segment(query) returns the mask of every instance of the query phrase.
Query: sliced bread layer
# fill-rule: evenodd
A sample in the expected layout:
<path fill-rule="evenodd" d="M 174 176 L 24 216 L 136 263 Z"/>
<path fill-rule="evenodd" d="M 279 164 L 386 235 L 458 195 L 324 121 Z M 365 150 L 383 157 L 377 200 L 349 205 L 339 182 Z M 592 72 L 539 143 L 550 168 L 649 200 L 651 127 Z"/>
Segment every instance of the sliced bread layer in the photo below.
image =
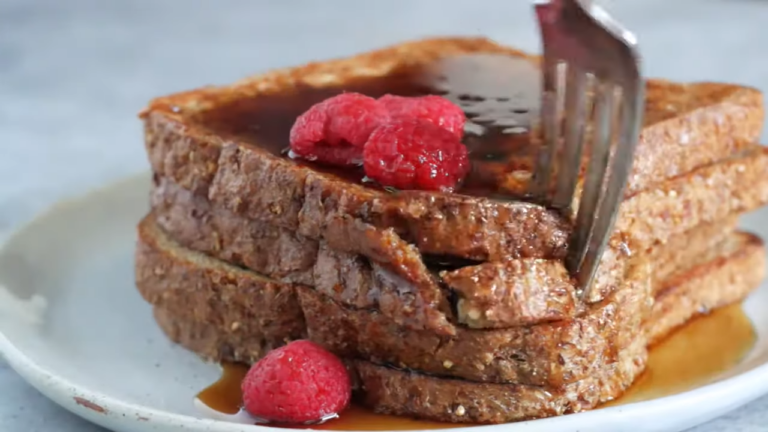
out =
<path fill-rule="evenodd" d="M 549 257 L 564 253 L 569 223 L 536 205 L 460 195 L 410 191 L 391 194 L 281 156 L 280 151 L 287 147 L 289 127 L 298 114 L 317 101 L 343 91 L 382 91 L 382 77 L 408 69 L 441 72 L 445 80 L 457 72 L 459 81 L 465 71 L 490 70 L 491 76 L 506 75 L 497 68 L 513 63 L 531 68 L 538 62 L 535 57 L 481 38 L 445 38 L 412 42 L 343 59 L 270 72 L 228 86 L 204 88 L 154 99 L 141 114 L 145 127 L 145 139 L 151 167 L 157 173 L 235 213 L 283 227 L 316 239 L 333 237 L 329 231 L 338 218 L 350 218 L 380 229 L 393 228 L 406 242 L 413 243 L 424 253 L 449 254 L 482 261 L 512 255 Z M 653 188 L 655 184 L 730 157 L 758 138 L 763 122 L 763 99 L 760 91 L 742 86 L 712 83 L 681 84 L 651 79 L 647 84 L 645 121 L 629 181 L 629 195 Z M 257 114 L 274 115 L 281 112 L 279 121 L 257 121 Z M 313 94 L 306 101 L 291 97 L 304 90 Z M 261 135 L 268 128 L 276 136 L 277 144 Z"/>
<path fill-rule="evenodd" d="M 237 334 L 257 335 L 259 329 L 269 329 L 264 339 L 274 344 L 304 336 L 304 313 L 312 337 L 346 356 L 369 359 L 428 372 L 432 374 L 482 381 L 557 385 L 578 380 L 600 368 L 615 356 L 616 346 L 626 345 L 619 336 L 628 333 L 633 337 L 640 322 L 647 314 L 642 311 L 647 294 L 642 291 L 621 290 L 609 300 L 596 306 L 581 319 L 534 326 L 488 331 L 459 328 L 456 337 L 445 337 L 426 331 L 410 331 L 375 310 L 344 306 L 325 294 L 310 288 L 299 288 L 301 303 L 297 300 L 294 286 L 277 282 L 185 249 L 168 238 L 149 217 L 140 224 L 140 246 L 137 255 L 137 280 L 140 291 L 151 304 L 217 327 L 230 329 Z M 258 293 L 260 285 L 270 297 L 263 298 L 238 292 L 237 286 L 246 286 Z M 280 310 L 276 316 L 267 314 L 269 327 L 252 317 L 263 315 L 265 310 Z M 741 246 L 744 234 L 733 235 L 729 243 L 732 248 Z M 685 319 L 694 313 L 682 307 L 674 312 Z M 725 255 L 732 249 L 717 249 L 701 253 Z M 685 280 L 692 270 L 679 270 L 677 280 Z M 280 302 L 271 307 L 270 298 L 274 298 Z M 759 254 L 746 254 L 754 259 L 760 259 Z"/>
<path fill-rule="evenodd" d="M 606 368 L 584 379 L 559 387 L 546 387 L 516 384 L 492 384 L 434 377 L 380 365 L 365 360 L 353 360 L 348 363 L 357 380 L 358 395 L 362 403 L 379 412 L 443 421 L 475 423 L 497 423 L 564 414 L 588 409 L 619 396 L 644 368 L 646 338 L 637 337 L 635 343 L 626 346 Z M 738 233 L 733 235 L 720 256 L 709 262 L 698 265 L 667 284 L 668 288 L 661 294 L 645 327 L 649 337 L 661 338 L 681 323 L 706 310 L 741 300 L 758 285 L 765 271 L 765 252 L 761 240 L 749 234 Z M 196 319 L 193 315 L 159 305 L 155 310 L 155 316 L 161 327 L 172 340 L 211 360 L 253 361 L 263 355 L 261 337 Z"/>

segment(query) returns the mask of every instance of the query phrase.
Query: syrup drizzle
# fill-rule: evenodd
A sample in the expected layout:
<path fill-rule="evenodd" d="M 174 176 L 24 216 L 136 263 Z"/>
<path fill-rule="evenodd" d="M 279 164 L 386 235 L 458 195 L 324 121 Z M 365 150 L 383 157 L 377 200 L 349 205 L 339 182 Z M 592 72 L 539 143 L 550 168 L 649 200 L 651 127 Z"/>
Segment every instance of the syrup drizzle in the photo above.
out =
<path fill-rule="evenodd" d="M 752 324 L 739 305 L 733 305 L 716 310 L 710 314 L 694 319 L 673 333 L 669 337 L 652 347 L 646 371 L 622 397 L 602 406 L 607 407 L 653 399 L 686 391 L 711 382 L 724 372 L 737 365 L 753 347 L 756 337 Z M 258 422 L 241 410 L 241 399 L 240 382 L 247 371 L 247 366 L 225 362 L 221 379 L 198 394 L 196 402 L 204 413 L 221 420 L 252 424 Z M 461 427 L 468 425 L 424 421 L 378 414 L 354 405 L 335 418 L 321 424 L 302 426 L 291 426 L 291 428 L 307 428 L 325 430 L 355 430 L 362 431 L 443 429 Z"/>
<path fill-rule="evenodd" d="M 226 362 L 222 364 L 222 373 L 218 381 L 201 391 L 196 397 L 211 409 L 224 414 L 236 414 L 241 410 L 242 400 L 242 396 L 241 383 L 248 371 L 248 367 L 242 364 Z"/>
<path fill-rule="evenodd" d="M 283 92 L 275 95 L 263 94 L 253 98 L 241 98 L 232 102 L 215 104 L 217 108 L 196 114 L 197 121 L 216 134 L 233 138 L 245 145 L 252 145 L 283 157 L 289 157 L 288 142 L 291 127 L 296 118 L 316 103 L 343 92 L 357 92 L 373 97 L 389 94 L 404 96 L 442 95 L 462 108 L 467 117 L 463 142 L 467 146 L 472 164 L 472 170 L 456 191 L 464 194 L 489 197 L 504 193 L 520 192 L 505 179 L 505 172 L 529 171 L 537 149 L 530 138 L 530 133 L 538 116 L 540 101 L 540 72 L 529 60 L 487 53 L 451 57 L 425 65 L 401 67 L 382 77 L 350 80 L 342 86 L 318 88 L 298 85 L 292 92 Z M 295 163 L 369 187 L 377 188 L 376 183 L 364 182 L 364 173 L 361 167 L 333 167 L 295 158 Z"/>

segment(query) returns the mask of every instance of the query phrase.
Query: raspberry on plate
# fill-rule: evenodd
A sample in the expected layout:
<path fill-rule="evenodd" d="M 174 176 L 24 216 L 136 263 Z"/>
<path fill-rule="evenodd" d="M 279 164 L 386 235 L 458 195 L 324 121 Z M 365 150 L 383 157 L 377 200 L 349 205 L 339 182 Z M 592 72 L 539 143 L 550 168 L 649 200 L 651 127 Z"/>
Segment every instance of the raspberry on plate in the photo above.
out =
<path fill-rule="evenodd" d="M 297 118 L 290 132 L 290 147 L 293 153 L 308 160 L 337 165 L 346 165 L 359 164 L 362 159 L 362 149 L 373 130 L 381 124 L 389 120 L 389 113 L 376 99 L 357 93 L 343 93 L 316 104 Z"/>
<path fill-rule="evenodd" d="M 451 101 L 443 97 L 435 95 L 431 95 L 419 97 L 406 97 L 391 95 L 388 94 L 379 98 L 379 102 L 388 110 L 392 120 L 398 120 L 419 119 L 428 121 L 447 130 L 455 135 L 460 140 L 463 136 L 466 117 L 462 109 Z"/>
<path fill-rule="evenodd" d="M 400 189 L 412 189 L 450 191 L 468 174 L 470 166 L 467 150 L 455 134 L 429 121 L 421 119 L 412 119 L 401 121 L 394 121 L 378 128 L 371 135 L 364 149 L 364 168 L 366 176 L 385 186 L 390 186 Z"/>
<path fill-rule="evenodd" d="M 251 414 L 261 419 L 279 423 L 300 424 L 316 422 L 340 412 L 348 406 L 351 395 L 351 385 L 348 373 L 340 359 L 320 346 L 308 340 L 299 340 L 269 352 L 266 356 L 252 366 L 242 383 L 244 408 Z"/>

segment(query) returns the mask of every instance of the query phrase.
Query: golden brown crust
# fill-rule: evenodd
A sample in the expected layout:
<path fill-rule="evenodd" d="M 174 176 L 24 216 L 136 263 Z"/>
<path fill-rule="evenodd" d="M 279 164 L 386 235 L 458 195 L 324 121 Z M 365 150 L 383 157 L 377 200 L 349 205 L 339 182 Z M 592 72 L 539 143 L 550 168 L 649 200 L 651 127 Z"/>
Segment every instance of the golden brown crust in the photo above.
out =
<path fill-rule="evenodd" d="M 763 241 L 753 234 L 740 232 L 731 236 L 715 248 L 721 253 L 707 253 L 708 260 L 695 266 L 691 270 L 677 273 L 662 283 L 653 308 L 645 323 L 646 332 L 650 343 L 657 342 L 673 330 L 697 315 L 705 314 L 712 310 L 741 300 L 760 284 L 765 277 L 766 269 L 766 253 Z"/>
<path fill-rule="evenodd" d="M 584 410 L 620 395 L 643 368 L 645 357 L 645 339 L 636 337 L 618 357 L 616 361 L 587 379 L 578 381 L 561 388 L 533 387 L 527 385 L 478 383 L 452 379 L 441 379 L 393 369 L 362 361 L 354 362 L 353 369 L 361 386 L 360 393 L 363 402 L 378 411 L 444 421 L 465 422 L 501 422 L 542 417 Z M 659 299 L 652 316 L 646 325 L 647 334 L 655 339 L 671 331 L 679 322 L 681 315 L 684 321 L 699 312 L 700 306 L 715 307 L 740 300 L 759 284 L 765 270 L 765 251 L 761 241 L 752 235 L 740 233 L 731 237 L 731 247 L 724 249 L 721 256 L 709 262 L 698 265 L 668 283 L 669 288 Z M 256 360 L 262 353 L 260 338 L 241 333 L 234 333 L 194 316 L 156 306 L 155 315 L 161 327 L 171 339 L 211 360 Z M 226 303 L 218 303 L 220 309 L 227 309 Z"/>
<path fill-rule="evenodd" d="M 364 402 L 378 411 L 454 422 L 493 423 L 578 412 L 619 395 L 645 366 L 646 336 L 653 341 L 701 311 L 743 298 L 764 276 L 765 258 L 761 240 L 739 233 L 717 242 L 733 229 L 733 216 L 768 203 L 768 151 L 750 144 L 759 135 L 763 118 L 762 95 L 754 89 L 718 83 L 679 84 L 658 80 L 648 82 L 645 124 L 611 247 L 598 276 L 599 287 L 584 315 L 569 319 L 580 307 L 555 310 L 546 297 L 544 309 L 515 309 L 515 301 L 498 310 L 481 301 L 480 306 L 506 318 L 486 321 L 483 326 L 514 326 L 496 330 L 471 330 L 451 322 L 449 302 L 422 260 L 422 253 L 448 255 L 488 262 L 447 278 L 466 296 L 477 293 L 470 280 L 506 282 L 498 271 L 478 277 L 479 270 L 508 270 L 509 258 L 562 259 L 570 232 L 570 221 L 533 204 L 413 191 L 388 194 L 292 163 L 238 138 L 216 135 L 198 121 L 197 114 L 243 98 L 279 93 L 304 85 L 319 87 L 337 85 L 364 76 L 381 76 L 398 67 L 466 53 L 498 53 L 539 61 L 531 56 L 484 39 L 454 38 L 411 42 L 349 58 L 271 72 L 224 87 L 202 89 L 156 99 L 142 113 L 150 162 L 157 176 L 183 187 L 193 198 L 182 202 L 207 207 L 203 215 L 187 212 L 161 195 L 159 219 L 174 237 L 193 248 L 303 286 L 280 283 L 184 249 L 160 234 L 150 216 L 140 227 L 136 264 L 137 286 L 154 307 L 158 322 L 170 338 L 211 359 L 253 360 L 286 341 L 307 335 L 349 359 Z M 693 266 L 684 272 L 669 262 L 656 277 L 664 280 L 652 309 L 649 278 L 632 276 L 619 288 L 627 264 L 646 262 L 642 253 L 634 261 L 624 257 L 670 240 L 666 250 L 650 255 Z M 686 252 L 672 257 L 668 252 L 685 232 L 708 225 L 713 235 L 688 246 L 711 251 L 700 258 Z M 365 289 L 357 290 L 349 277 L 358 275 Z M 268 252 L 281 247 L 291 253 L 278 257 Z M 410 373 L 384 365 L 417 369 Z"/>
<path fill-rule="evenodd" d="M 406 371 L 388 368 L 364 361 L 354 361 L 352 369 L 360 385 L 359 393 L 363 404 L 380 413 L 456 423 L 492 424 L 534 419 L 584 411 L 620 396 L 643 370 L 647 359 L 647 353 L 642 337 L 624 349 L 613 362 L 594 374 L 559 388 L 506 384 L 480 383 L 449 379 L 443 379 Z"/>
<path fill-rule="evenodd" d="M 306 337 L 303 315 L 292 286 L 273 281 L 248 271 L 242 270 L 192 251 L 181 249 L 160 232 L 152 218 L 146 218 L 138 225 L 138 240 L 135 258 L 135 277 L 138 290 L 148 303 L 193 320 L 204 321 L 211 327 L 237 338 L 246 338 L 253 343 L 258 342 L 258 356 L 289 341 Z"/>
<path fill-rule="evenodd" d="M 450 335 L 452 329 L 446 325 L 448 307 L 438 289 L 437 282 L 411 246 L 405 244 L 389 231 L 373 230 L 359 224 L 345 224 L 341 226 L 357 230 L 353 232 L 335 232 L 335 246 L 343 246 L 342 240 L 354 239 L 354 247 L 388 264 L 389 268 L 400 272 L 405 282 L 395 289 L 380 276 L 392 272 L 372 263 L 362 255 L 330 249 L 328 243 L 308 238 L 287 229 L 247 219 L 211 205 L 208 200 L 157 176 L 151 195 L 153 211 L 157 224 L 175 240 L 186 247 L 282 281 L 308 284 L 346 303 L 365 308 L 376 308 L 404 325 L 415 328 L 425 328 L 424 322 L 430 317 L 435 326 L 427 326 Z M 415 281 L 439 296 L 436 302 L 440 309 L 421 310 L 417 307 L 419 299 L 411 293 L 417 290 Z"/>
<path fill-rule="evenodd" d="M 665 241 L 674 235 L 687 231 L 701 224 L 717 222 L 731 215 L 743 213 L 762 207 L 768 202 L 768 178 L 765 174 L 768 170 L 768 148 L 758 145 L 752 145 L 743 151 L 721 162 L 696 169 L 689 173 L 657 185 L 652 189 L 637 194 L 625 200 L 621 205 L 614 230 L 630 235 L 634 244 L 643 247 L 648 247 L 658 241 Z"/>
<path fill-rule="evenodd" d="M 182 311 L 157 306 L 152 309 L 155 320 L 160 328 L 170 340 L 188 349 L 208 361 L 227 361 L 249 363 L 255 362 L 268 352 L 265 348 L 265 339 L 258 333 L 250 334 L 246 331 L 227 331 L 225 327 L 217 327 L 204 322 L 195 320 L 193 316 Z"/>
<path fill-rule="evenodd" d="M 647 81 L 645 125 L 628 187 L 629 192 L 641 190 L 659 181 L 685 173 L 696 167 L 717 161 L 760 136 L 764 115 L 762 94 L 756 89 L 738 85 L 708 82 L 683 84 L 661 79 L 652 79 Z M 411 41 L 345 58 L 315 62 L 296 67 L 274 70 L 246 78 L 228 86 L 203 88 L 156 98 L 139 114 L 143 119 L 153 112 L 161 112 L 177 120 L 183 119 L 186 113 L 209 109 L 234 99 L 286 91 L 301 85 L 320 87 L 338 85 L 357 78 L 382 76 L 405 64 L 426 64 L 445 57 L 477 53 L 500 54 L 523 58 L 538 64 L 538 57 L 513 48 L 500 45 L 486 38 L 447 37 Z"/>
<path fill-rule="evenodd" d="M 305 325 L 316 339 L 341 354 L 374 359 L 440 374 L 490 381 L 540 384 L 573 381 L 615 357 L 615 345 L 625 345 L 620 334 L 633 334 L 649 307 L 650 286 L 636 283 L 614 293 L 610 299 L 594 306 L 588 316 L 576 321 L 492 331 L 458 329 L 456 336 L 446 336 L 427 330 L 411 330 L 373 309 L 358 310 L 341 306 L 329 297 L 332 293 L 278 282 L 183 248 L 160 230 L 150 215 L 139 224 L 139 238 L 136 259 L 136 281 L 140 292 L 149 303 L 173 313 L 208 323 L 212 327 L 236 330 L 257 337 L 275 346 L 304 333 Z M 296 298 L 297 290 L 301 295 L 301 303 Z"/>
<path fill-rule="evenodd" d="M 263 219 L 313 238 L 325 237 L 329 219 L 346 215 L 381 228 L 392 227 L 405 241 L 413 243 L 424 253 L 448 254 L 483 260 L 515 255 L 535 257 L 558 257 L 563 254 L 567 237 L 567 224 L 535 206 L 512 204 L 459 196 L 411 192 L 394 198 L 355 184 L 340 184 L 335 177 L 300 168 L 291 162 L 265 153 L 257 148 L 213 135 L 194 123 L 194 114 L 240 98 L 284 91 L 304 83 L 314 86 L 334 85 L 360 76 L 381 76 L 399 65 L 433 61 L 438 58 L 469 53 L 500 53 L 537 60 L 532 57 L 484 39 L 449 38 L 411 42 L 345 59 L 335 60 L 266 73 L 226 87 L 209 88 L 155 99 L 141 115 L 145 119 L 147 148 L 153 170 L 188 189 L 205 194 L 217 204 L 250 218 Z M 756 90 L 734 85 L 707 83 L 683 85 L 652 79 L 648 85 L 648 111 L 633 173 L 630 178 L 630 192 L 637 191 L 700 166 L 723 159 L 758 137 L 762 124 L 762 95 Z"/>
<path fill-rule="evenodd" d="M 754 146 L 746 153 L 662 183 L 657 188 L 640 193 L 623 202 L 617 226 L 633 234 L 625 238 L 633 253 L 639 253 L 654 245 L 706 224 L 716 227 L 732 215 L 752 210 L 768 202 L 768 154 L 762 147 Z M 185 246 L 286 281 L 318 285 L 312 272 L 318 252 L 317 241 L 262 220 L 254 220 L 214 205 L 205 197 L 196 195 L 165 178 L 157 178 L 157 185 L 153 190 L 153 206 L 160 224 L 175 239 Z M 365 252 L 364 257 L 376 259 L 386 263 L 396 249 L 384 250 L 380 247 L 364 247 L 367 238 L 345 228 L 361 225 L 343 222 L 329 225 L 332 242 L 328 247 L 349 251 L 341 254 Z M 610 292 L 620 278 L 625 259 L 622 252 L 626 246 L 615 242 L 605 255 L 597 279 L 600 290 L 595 290 L 593 300 L 598 300 Z M 409 275 L 403 279 L 421 278 L 425 286 L 433 283 L 418 253 L 399 242 L 397 235 L 391 232 L 383 234 L 367 225 L 366 229 L 375 239 L 388 236 L 401 245 L 411 263 Z M 264 253 L 275 248 L 281 250 L 280 254 Z M 346 291 L 358 288 L 341 284 Z M 683 258 L 684 253 L 672 257 Z M 437 294 L 432 284 L 431 293 Z M 545 317 L 537 316 L 537 322 Z M 343 282 L 343 277 L 334 283 Z"/>
<path fill-rule="evenodd" d="M 329 298 L 309 288 L 297 290 L 305 315 L 309 338 L 346 358 L 358 358 L 405 369 L 416 370 L 435 376 L 460 378 L 473 381 L 557 386 L 578 380 L 603 369 L 616 358 L 617 352 L 626 347 L 651 307 L 649 279 L 637 276 L 638 280 L 632 280 L 603 302 L 595 305 L 583 316 L 574 319 L 546 324 L 491 330 L 472 330 L 458 327 L 456 337 L 445 338 L 427 331 L 416 331 L 402 328 L 375 311 L 357 310 L 343 307 Z"/>
<path fill-rule="evenodd" d="M 460 423 L 498 423 L 546 417 L 587 410 L 600 403 L 609 401 L 622 394 L 644 367 L 647 355 L 641 341 L 623 351 L 617 361 L 595 375 L 559 388 L 552 388 L 515 384 L 474 383 L 460 380 L 442 379 L 391 368 L 360 360 L 348 361 L 349 368 L 357 385 L 355 392 L 359 402 L 381 413 Z M 219 361 L 252 361 L 260 357 L 260 348 L 251 340 L 244 340 L 219 329 L 165 309 L 156 307 L 153 311 L 157 323 L 169 339 L 208 360 Z"/>
<path fill-rule="evenodd" d="M 455 337 L 444 337 L 426 330 L 414 331 L 371 309 L 358 310 L 340 305 L 327 296 L 335 297 L 333 292 L 299 288 L 301 304 L 294 299 L 295 291 L 288 285 L 283 285 L 284 300 L 290 300 L 291 309 L 284 312 L 289 316 L 300 316 L 303 308 L 310 335 L 318 341 L 347 356 L 357 357 L 424 371 L 435 375 L 452 376 L 481 381 L 558 385 L 580 379 L 603 365 L 602 359 L 609 358 L 624 344 L 619 341 L 622 334 L 634 335 L 647 310 L 648 291 L 620 289 L 604 302 L 594 306 L 585 316 L 573 321 L 498 330 L 473 330 L 459 328 Z M 210 281 L 222 280 L 222 276 L 210 277 L 208 273 L 196 273 L 189 255 L 201 259 L 199 254 L 184 249 L 156 229 L 149 230 L 151 217 L 142 223 L 137 268 L 173 268 L 173 260 L 179 260 L 186 281 L 199 288 L 191 290 L 183 283 L 173 284 L 173 276 L 153 283 L 152 277 L 168 272 L 144 271 L 145 276 L 137 278 L 141 291 L 150 302 L 159 306 L 194 314 L 198 320 L 208 317 L 212 325 L 221 326 L 224 319 L 235 322 L 248 320 L 248 314 L 258 314 L 258 302 L 241 307 L 242 302 L 255 296 L 236 297 L 232 292 L 226 298 L 235 302 L 233 306 L 218 304 L 226 299 Z M 232 269 L 240 277 L 254 274 L 205 258 L 209 262 L 219 263 L 215 270 Z M 684 235 L 690 240 L 690 247 L 696 246 L 699 229 Z M 685 243 L 681 237 L 659 247 L 676 248 Z M 699 249 L 713 256 L 723 255 L 735 248 L 721 250 L 718 245 L 717 253 Z M 700 262 L 695 260 L 691 262 L 678 261 L 682 270 Z M 272 287 L 278 283 L 262 279 L 261 283 Z M 216 315 L 218 310 L 230 310 L 226 316 Z M 713 230 L 706 226 L 700 229 L 704 235 Z M 673 255 L 671 250 L 656 256 Z M 700 242 L 702 248 L 710 245 Z M 731 244 L 741 245 L 731 239 Z"/>
<path fill-rule="evenodd" d="M 738 215 L 731 215 L 725 219 L 698 225 L 693 229 L 674 236 L 664 243 L 658 243 L 651 247 L 648 253 L 649 261 L 653 263 L 654 270 L 652 275 L 654 295 L 665 288 L 665 282 L 681 273 L 685 272 L 691 268 L 712 260 L 723 253 L 726 241 L 732 240 L 735 231 L 738 223 Z"/>
<path fill-rule="evenodd" d="M 182 188 L 168 179 L 155 177 L 151 195 L 153 211 L 159 226 L 181 245 L 236 265 L 242 266 L 283 282 L 295 282 L 309 285 L 344 303 L 360 308 L 375 308 L 399 322 L 418 329 L 423 327 L 410 320 L 386 298 L 382 307 L 381 295 L 387 271 L 369 257 L 392 262 L 390 258 L 370 247 L 365 247 L 368 252 L 365 256 L 347 252 L 332 249 L 327 242 L 310 239 L 285 228 L 274 226 L 262 221 L 251 220 L 214 206 L 204 197 Z M 527 308 L 509 319 L 490 321 L 486 327 L 507 327 L 513 325 L 538 323 L 574 316 L 577 312 L 576 301 L 573 297 L 574 286 L 566 274 L 562 276 L 571 301 L 555 312 L 556 299 L 564 299 L 559 285 L 529 285 L 530 293 L 550 305 L 544 308 Z M 405 296 L 404 286 L 412 284 L 409 280 L 421 278 L 425 284 L 439 282 L 423 263 L 421 256 L 414 256 L 421 265 L 419 272 L 411 271 L 408 279 L 403 277 L 396 292 Z M 346 239 L 356 242 L 355 248 L 362 251 L 365 236 L 352 232 L 334 232 L 335 247 Z M 547 261 L 544 266 L 562 268 L 561 262 Z M 390 248 L 388 252 L 407 253 L 407 248 Z M 468 290 L 478 285 L 467 280 Z M 617 260 L 624 258 L 611 253 L 610 258 Z M 613 277 L 610 282 L 618 283 L 620 278 Z M 484 267 L 478 266 L 476 270 L 483 272 Z M 449 280 L 454 272 L 447 272 Z M 465 321 L 460 313 L 459 322 Z M 505 275 L 495 275 L 502 280 Z M 374 239 L 382 234 L 377 232 Z"/>
<path fill-rule="evenodd" d="M 561 261 L 534 259 L 529 258 L 464 267 L 457 270 L 440 272 L 441 280 L 457 295 L 456 315 L 459 322 L 473 328 L 500 328 L 541 323 L 543 321 L 558 321 L 576 316 L 581 303 L 578 301 L 575 284 Z"/>

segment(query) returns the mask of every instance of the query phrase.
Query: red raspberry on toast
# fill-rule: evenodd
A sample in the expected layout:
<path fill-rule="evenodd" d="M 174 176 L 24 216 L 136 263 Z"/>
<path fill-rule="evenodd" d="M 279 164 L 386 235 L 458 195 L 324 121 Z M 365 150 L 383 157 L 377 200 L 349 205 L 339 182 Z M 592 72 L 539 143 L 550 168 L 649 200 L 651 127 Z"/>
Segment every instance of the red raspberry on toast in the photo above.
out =
<path fill-rule="evenodd" d="M 463 136 L 466 119 L 465 115 L 461 108 L 449 100 L 443 97 L 435 95 L 431 95 L 419 97 L 406 97 L 391 95 L 386 95 L 379 98 L 379 102 L 386 108 L 393 120 L 400 120 L 419 119 L 428 121 L 447 130 L 455 135 L 460 140 Z"/>
<path fill-rule="evenodd" d="M 468 172 L 470 167 L 467 149 L 455 134 L 429 121 L 420 119 L 413 119 L 402 121 L 394 121 L 380 127 L 372 133 L 364 149 L 364 167 L 366 176 L 385 186 L 390 186 L 400 189 L 411 189 L 452 191 Z"/>
<path fill-rule="evenodd" d="M 389 113 L 376 99 L 357 93 L 343 93 L 314 105 L 296 120 L 290 132 L 290 146 L 293 153 L 308 160 L 337 165 L 352 165 L 361 163 L 363 146 L 374 129 L 389 120 Z"/>

